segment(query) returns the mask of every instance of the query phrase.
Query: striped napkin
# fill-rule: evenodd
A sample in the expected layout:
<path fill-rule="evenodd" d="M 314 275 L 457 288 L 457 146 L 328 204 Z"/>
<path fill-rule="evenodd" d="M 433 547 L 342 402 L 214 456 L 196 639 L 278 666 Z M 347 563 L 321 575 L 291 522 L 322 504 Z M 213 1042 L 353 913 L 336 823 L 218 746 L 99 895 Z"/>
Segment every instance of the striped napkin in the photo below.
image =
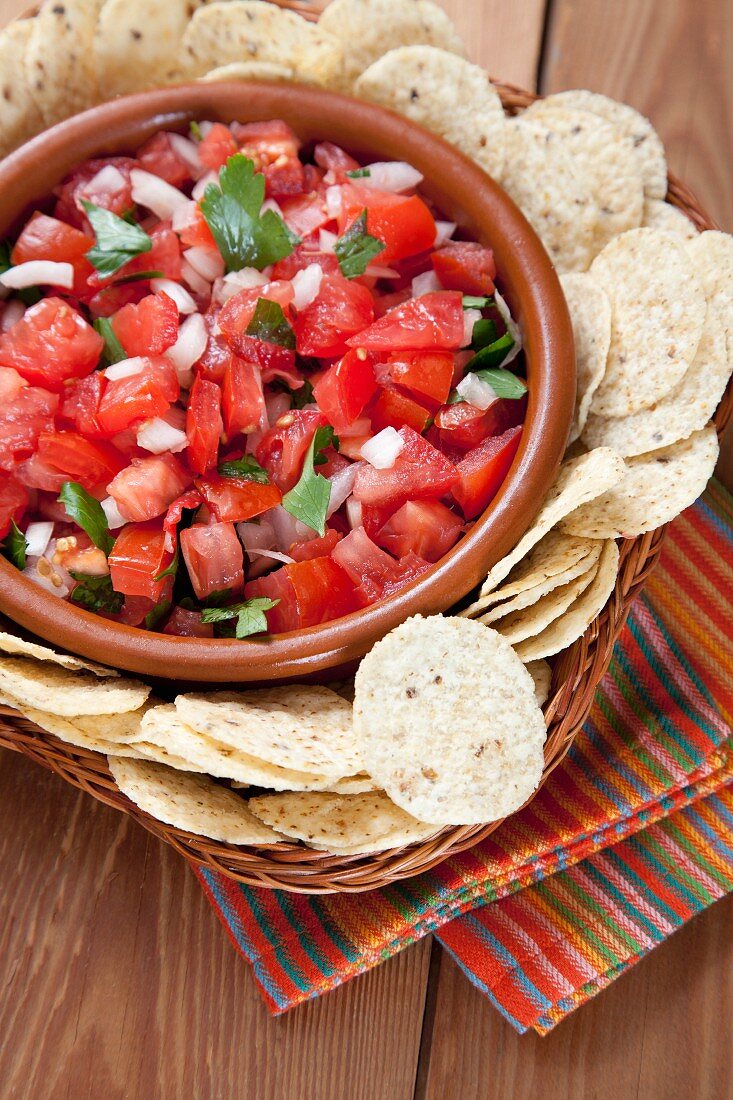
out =
<path fill-rule="evenodd" d="M 672 525 L 658 567 L 634 606 L 588 720 L 567 757 L 530 805 L 480 844 L 420 876 L 368 894 L 311 897 L 245 887 L 204 868 L 195 872 L 239 951 L 250 961 L 268 1007 L 276 1014 L 330 990 L 384 960 L 428 933 L 435 933 L 468 976 L 517 1030 L 545 1033 L 696 914 L 733 889 L 733 682 L 733 567 L 733 498 L 713 482 L 704 497 Z"/>

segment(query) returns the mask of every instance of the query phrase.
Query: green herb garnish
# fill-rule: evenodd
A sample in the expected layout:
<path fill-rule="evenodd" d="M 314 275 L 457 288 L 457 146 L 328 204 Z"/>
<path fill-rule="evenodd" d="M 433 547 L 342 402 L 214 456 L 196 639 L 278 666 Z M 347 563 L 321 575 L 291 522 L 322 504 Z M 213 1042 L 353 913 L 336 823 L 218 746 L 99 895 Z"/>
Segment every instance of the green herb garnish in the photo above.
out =
<path fill-rule="evenodd" d="M 482 369 L 498 368 L 505 360 L 514 345 L 514 340 L 507 331 L 504 335 L 481 349 L 477 353 L 469 362 L 465 371 L 475 373 Z"/>
<path fill-rule="evenodd" d="M 108 555 L 111 551 L 115 541 L 110 534 L 107 519 L 99 501 L 88 493 L 78 482 L 68 481 L 63 483 L 58 499 L 64 506 L 68 516 L 83 529 L 95 545 Z"/>
<path fill-rule="evenodd" d="M 149 280 L 155 278 L 165 278 L 163 271 L 153 270 L 149 270 L 135 273 L 121 277 L 113 281 L 112 285 L 117 286 L 121 286 L 131 284 L 136 282 Z"/>
<path fill-rule="evenodd" d="M 26 567 L 27 541 L 25 534 L 19 528 L 14 520 L 12 520 L 10 529 L 3 543 L 3 553 L 18 569 L 22 570 Z"/>
<path fill-rule="evenodd" d="M 371 173 L 369 168 L 361 168 L 356 170 L 348 171 L 345 173 L 347 177 L 353 179 L 366 178 L 370 177 Z"/>
<path fill-rule="evenodd" d="M 131 260 L 141 254 L 149 252 L 152 247 L 152 238 L 136 224 L 88 201 L 83 201 L 83 205 L 96 237 L 96 245 L 86 253 L 86 257 L 101 275 L 105 277 L 111 276 Z"/>
<path fill-rule="evenodd" d="M 283 498 L 281 506 L 292 515 L 322 536 L 325 534 L 325 521 L 331 494 L 331 485 L 328 480 L 316 472 L 314 467 L 326 461 L 322 451 L 336 440 L 332 426 L 322 426 L 317 429 L 306 453 L 300 480 Z"/>
<path fill-rule="evenodd" d="M 204 138 L 199 124 L 195 119 L 189 123 L 189 132 L 192 140 L 199 142 Z"/>
<path fill-rule="evenodd" d="M 104 341 L 104 348 L 102 353 L 102 357 L 105 365 L 109 365 L 119 362 L 128 358 L 127 353 L 116 336 L 111 321 L 105 317 L 100 317 L 94 320 L 94 328 Z"/>
<path fill-rule="evenodd" d="M 257 597 L 227 607 L 204 609 L 201 614 L 201 623 L 217 623 L 229 620 L 236 619 L 235 638 L 242 639 L 258 633 L 267 632 L 268 626 L 265 612 L 275 607 L 280 601 L 262 597 Z"/>
<path fill-rule="evenodd" d="M 482 381 L 490 385 L 499 398 L 519 399 L 527 392 L 527 387 L 524 381 L 506 369 L 495 368 L 475 371 L 476 376 Z"/>
<path fill-rule="evenodd" d="M 115 591 L 109 575 L 95 576 L 72 572 L 71 575 L 77 583 L 71 594 L 71 601 L 80 605 L 91 611 L 119 614 L 124 604 L 124 595 Z"/>
<path fill-rule="evenodd" d="M 483 309 L 494 303 L 493 297 L 487 296 L 479 296 L 463 295 L 463 309 Z"/>
<path fill-rule="evenodd" d="M 171 608 L 171 600 L 161 600 L 145 617 L 145 625 L 148 630 L 153 630 L 157 625 L 165 616 Z"/>
<path fill-rule="evenodd" d="M 478 351 L 494 342 L 497 338 L 497 327 L 494 321 L 486 318 L 482 318 L 473 325 L 471 346 L 474 350 Z"/>
<path fill-rule="evenodd" d="M 242 458 L 221 463 L 217 468 L 219 474 L 224 477 L 239 478 L 261 484 L 269 484 L 269 478 L 267 473 L 252 455 L 246 454 Z"/>
<path fill-rule="evenodd" d="M 174 556 L 169 566 L 154 577 L 154 582 L 159 582 L 168 576 L 176 577 L 179 565 L 179 551 L 176 549 Z"/>
<path fill-rule="evenodd" d="M 263 298 L 259 298 L 253 315 L 246 329 L 246 334 L 265 342 L 278 345 L 291 350 L 295 350 L 296 344 L 295 333 L 285 317 L 282 307 L 279 303 Z"/>
<path fill-rule="evenodd" d="M 335 243 L 334 249 L 342 274 L 347 278 L 352 279 L 363 275 L 372 260 L 386 248 L 384 243 L 367 232 L 367 213 L 366 208 L 349 228 Z"/>

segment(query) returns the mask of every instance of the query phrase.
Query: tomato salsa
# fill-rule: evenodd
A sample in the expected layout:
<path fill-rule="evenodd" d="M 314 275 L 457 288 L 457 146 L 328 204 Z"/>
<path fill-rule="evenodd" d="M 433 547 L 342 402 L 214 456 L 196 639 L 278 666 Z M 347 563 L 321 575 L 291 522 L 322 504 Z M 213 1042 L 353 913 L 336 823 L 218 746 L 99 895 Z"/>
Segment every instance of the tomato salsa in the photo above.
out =
<path fill-rule="evenodd" d="M 518 449 L 526 407 L 519 330 L 497 288 L 493 253 L 475 241 L 454 239 L 456 231 L 419 191 L 422 177 L 409 163 L 362 164 L 328 141 L 305 149 L 285 122 L 193 124 L 189 136 L 159 131 L 131 156 L 114 156 L 82 163 L 0 251 L 0 535 L 6 557 L 42 588 L 112 620 L 174 635 L 243 637 L 296 630 L 332 620 L 390 596 L 439 561 L 467 531 L 498 491 Z"/>

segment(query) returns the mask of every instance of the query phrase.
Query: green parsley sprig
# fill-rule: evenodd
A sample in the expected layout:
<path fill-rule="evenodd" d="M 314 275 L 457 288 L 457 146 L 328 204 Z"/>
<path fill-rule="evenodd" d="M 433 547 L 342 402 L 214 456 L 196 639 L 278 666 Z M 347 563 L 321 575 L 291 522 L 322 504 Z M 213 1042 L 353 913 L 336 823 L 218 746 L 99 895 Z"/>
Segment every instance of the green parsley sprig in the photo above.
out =
<path fill-rule="evenodd" d="M 323 464 L 326 460 L 322 453 L 329 445 L 337 443 L 332 426 L 326 425 L 317 429 L 306 453 L 300 478 L 295 487 L 285 494 L 282 500 L 283 508 L 321 536 L 325 535 L 325 521 L 331 494 L 331 484 L 327 479 L 315 471 L 315 465 Z"/>
<path fill-rule="evenodd" d="M 275 607 L 280 601 L 262 597 L 256 597 L 225 607 L 204 609 L 201 614 L 201 623 L 217 623 L 232 620 L 236 620 L 234 633 L 236 638 L 243 639 L 255 634 L 266 632 L 268 628 L 265 612 Z"/>
<path fill-rule="evenodd" d="M 151 250 L 153 241 L 150 236 L 138 225 L 90 202 L 82 201 L 85 211 L 95 233 L 96 243 L 85 255 L 88 260 L 104 278 L 113 275 L 132 259 Z"/>
<path fill-rule="evenodd" d="M 369 234 L 367 230 L 367 210 L 365 209 L 344 234 L 335 242 L 334 249 L 342 274 L 347 278 L 351 279 L 364 275 L 370 262 L 385 249 L 385 244 L 380 240 Z"/>

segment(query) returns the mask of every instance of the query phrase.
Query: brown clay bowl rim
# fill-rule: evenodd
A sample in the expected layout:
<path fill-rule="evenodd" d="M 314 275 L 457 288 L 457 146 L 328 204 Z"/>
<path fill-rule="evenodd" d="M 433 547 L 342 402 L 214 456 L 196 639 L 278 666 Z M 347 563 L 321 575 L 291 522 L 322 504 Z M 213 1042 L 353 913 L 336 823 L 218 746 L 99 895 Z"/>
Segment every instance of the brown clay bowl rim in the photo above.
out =
<path fill-rule="evenodd" d="M 262 682 L 305 677 L 343 666 L 363 656 L 379 638 L 412 614 L 443 612 L 477 586 L 491 566 L 515 545 L 535 516 L 555 476 L 565 448 L 575 400 L 575 365 L 572 329 L 562 289 L 548 255 L 528 222 L 498 184 L 446 142 L 411 122 L 383 108 L 311 87 L 235 81 L 186 85 L 124 97 L 72 117 L 33 139 L 0 163 L 0 228 L 5 235 L 79 162 L 92 156 L 131 150 L 158 129 L 184 127 L 193 119 L 254 120 L 283 117 L 304 140 L 331 140 L 366 158 L 408 160 L 425 175 L 423 189 L 444 213 L 494 249 L 501 285 L 523 331 L 529 383 L 529 400 L 521 447 L 499 493 L 472 529 L 436 566 L 392 598 L 330 623 L 262 641 L 245 641 L 172 637 L 114 623 L 48 594 L 0 558 L 0 609 L 26 629 L 71 652 L 141 675 L 187 682 Z"/>

